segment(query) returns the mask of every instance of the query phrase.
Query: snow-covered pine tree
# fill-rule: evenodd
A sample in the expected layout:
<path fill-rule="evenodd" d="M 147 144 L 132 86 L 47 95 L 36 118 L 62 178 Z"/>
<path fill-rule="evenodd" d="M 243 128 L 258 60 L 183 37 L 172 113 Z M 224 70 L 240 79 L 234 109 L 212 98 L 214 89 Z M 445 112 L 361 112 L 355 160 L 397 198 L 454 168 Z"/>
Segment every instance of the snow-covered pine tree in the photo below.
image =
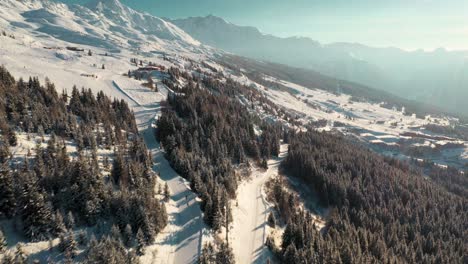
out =
<path fill-rule="evenodd" d="M 27 257 L 23 249 L 23 247 L 22 243 L 18 243 L 16 246 L 16 249 L 14 259 L 14 263 L 17 264 L 26 264 L 27 262 Z"/>
<path fill-rule="evenodd" d="M 120 230 L 116 225 L 112 225 L 111 229 L 111 233 L 110 234 L 111 238 L 117 241 L 122 241 L 122 235 Z"/>
<path fill-rule="evenodd" d="M 70 210 L 67 215 L 65 223 L 66 223 L 66 227 L 71 230 L 75 227 L 75 219 L 73 214 Z"/>
<path fill-rule="evenodd" d="M 20 189 L 20 201 L 19 214 L 23 223 L 23 232 L 25 236 L 33 240 L 45 239 L 50 233 L 52 227 L 50 222 L 52 214 L 50 208 L 46 204 L 44 197 L 32 181 L 31 176 L 24 176 L 23 182 Z"/>
<path fill-rule="evenodd" d="M 62 214 L 57 210 L 53 217 L 53 230 L 56 235 L 62 234 L 67 231 L 66 225 L 65 225 Z"/>
<path fill-rule="evenodd" d="M 229 246 L 227 243 L 223 242 L 219 245 L 218 251 L 216 255 L 216 263 L 223 264 L 234 264 L 235 262 L 235 257 L 233 251 Z M 293 263 L 295 262 L 290 262 Z"/>
<path fill-rule="evenodd" d="M 6 239 L 2 230 L 0 228 L 0 254 L 6 253 L 5 252 L 7 248 L 7 244 Z"/>
<path fill-rule="evenodd" d="M 204 244 L 202 251 L 198 259 L 198 264 L 211 264 L 215 263 L 216 257 L 214 248 L 210 241 L 209 242 Z"/>
<path fill-rule="evenodd" d="M 140 228 L 137 233 L 136 238 L 137 242 L 136 249 L 137 254 L 141 256 L 142 255 L 145 253 L 146 240 L 142 230 Z"/>
<path fill-rule="evenodd" d="M 127 224 L 122 235 L 123 235 L 123 242 L 126 247 L 131 247 L 133 243 L 133 234 L 132 229 L 130 224 Z"/>
<path fill-rule="evenodd" d="M 167 202 L 169 201 L 170 197 L 170 192 L 169 187 L 167 183 L 165 183 L 164 190 L 164 201 Z"/>
<path fill-rule="evenodd" d="M 276 219 L 273 213 L 274 212 L 270 212 L 268 216 L 268 219 L 267 220 L 270 227 L 275 228 L 276 226 Z"/>
<path fill-rule="evenodd" d="M 16 205 L 16 201 L 14 191 L 13 179 L 7 162 L 5 160 L 0 166 L 0 217 L 4 217 L 11 218 L 14 214 L 15 209 Z"/>

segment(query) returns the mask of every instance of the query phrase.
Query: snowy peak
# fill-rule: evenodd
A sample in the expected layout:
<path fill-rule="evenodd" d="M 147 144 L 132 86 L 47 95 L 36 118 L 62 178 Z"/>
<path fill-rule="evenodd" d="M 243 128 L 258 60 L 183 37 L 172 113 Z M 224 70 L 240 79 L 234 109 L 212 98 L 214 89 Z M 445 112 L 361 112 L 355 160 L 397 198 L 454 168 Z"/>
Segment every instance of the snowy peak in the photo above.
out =
<path fill-rule="evenodd" d="M 87 3 L 86 6 L 90 8 L 94 8 L 98 10 L 105 8 L 107 8 L 115 11 L 120 10 L 121 10 L 125 7 L 124 6 L 119 0 L 94 0 Z"/>
<path fill-rule="evenodd" d="M 192 50 L 201 48 L 200 43 L 176 26 L 157 17 L 136 11 L 116 0 L 93 0 L 85 5 L 69 5 L 47 0 L 25 0 L 21 1 L 13 0 L 0 0 L 0 25 L 8 26 L 14 31 L 25 30 L 33 34 L 44 34 L 57 39 L 72 43 L 108 48 L 116 51 L 121 48 L 144 49 L 148 51 L 165 49 L 176 50 Z"/>

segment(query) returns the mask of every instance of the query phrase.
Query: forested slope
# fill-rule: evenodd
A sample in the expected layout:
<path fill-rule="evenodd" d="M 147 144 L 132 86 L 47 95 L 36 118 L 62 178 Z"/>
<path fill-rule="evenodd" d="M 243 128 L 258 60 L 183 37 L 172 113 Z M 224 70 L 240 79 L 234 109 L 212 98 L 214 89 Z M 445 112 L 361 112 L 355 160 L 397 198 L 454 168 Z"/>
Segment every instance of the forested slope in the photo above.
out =
<path fill-rule="evenodd" d="M 156 175 L 151 171 L 152 162 L 145 145 L 138 134 L 133 113 L 125 102 L 113 100 L 99 92 L 96 97 L 89 89 L 80 91 L 74 88 L 70 97 L 64 93 L 59 96 L 53 84 L 47 81 L 43 86 L 36 77 L 26 82 L 22 80 L 15 81 L 5 68 L 0 67 L 0 220 L 12 219 L 18 234 L 30 241 L 45 241 L 60 237 L 59 245 L 50 249 L 50 261 L 62 254 L 70 261 L 78 254 L 84 252 L 79 258 L 90 263 L 107 263 L 99 260 L 105 260 L 109 263 L 136 263 L 135 253 L 141 253 L 145 245 L 150 244 L 166 224 L 167 218 L 164 205 L 157 198 L 154 190 Z M 9 150 L 19 143 L 16 134 L 20 131 L 34 137 L 51 138 L 44 149 L 40 138 L 32 152 L 24 157 L 15 157 Z M 77 152 L 75 157 L 68 153 L 65 141 L 76 146 Z M 107 157 L 98 157 L 98 149 L 111 151 Z M 14 162 L 13 158 L 20 158 L 20 162 Z M 5 258 L 11 258 L 8 253 Z"/>
<path fill-rule="evenodd" d="M 307 213 L 297 211 L 289 216 L 289 221 L 283 236 L 281 248 L 275 249 L 284 263 L 466 263 L 468 219 L 466 197 L 450 193 L 446 189 L 414 172 L 409 166 L 397 160 L 382 157 L 364 148 L 351 143 L 340 136 L 310 131 L 303 133 L 291 133 L 289 152 L 282 164 L 284 174 L 301 179 L 316 192 L 322 205 L 332 208 L 323 234 L 316 231 Z"/>

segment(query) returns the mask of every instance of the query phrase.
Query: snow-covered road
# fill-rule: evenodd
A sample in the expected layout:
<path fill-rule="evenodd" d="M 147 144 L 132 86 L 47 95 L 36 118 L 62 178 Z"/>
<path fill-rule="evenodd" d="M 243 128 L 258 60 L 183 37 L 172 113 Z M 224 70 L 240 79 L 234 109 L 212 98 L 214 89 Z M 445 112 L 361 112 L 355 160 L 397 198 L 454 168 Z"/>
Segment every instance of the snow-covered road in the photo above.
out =
<path fill-rule="evenodd" d="M 287 145 L 282 145 L 279 158 L 268 161 L 269 168 L 265 171 L 260 169 L 255 169 L 252 173 L 251 180 L 243 182 L 239 187 L 238 192 L 238 206 L 233 207 L 233 217 L 234 219 L 233 228 L 230 232 L 230 238 L 232 242 L 232 246 L 236 257 L 236 263 L 259 263 L 265 264 L 270 253 L 264 244 L 267 236 L 266 232 L 267 218 L 272 207 L 266 201 L 263 190 L 263 185 L 270 179 L 278 173 L 278 168 L 281 161 L 287 153 Z"/>
<path fill-rule="evenodd" d="M 148 148 L 151 152 L 154 162 L 154 169 L 169 186 L 171 193 L 171 199 L 166 205 L 169 217 L 169 221 L 168 225 L 157 238 L 156 243 L 148 248 L 146 254 L 141 260 L 144 263 L 161 263 L 168 264 L 172 263 L 176 264 L 195 263 L 201 251 L 203 235 L 209 233 L 203 221 L 199 202 L 196 198 L 196 195 L 189 189 L 189 183 L 175 172 L 164 157 L 164 152 L 160 148 L 159 142 L 156 141 L 152 125 L 155 116 L 159 114 L 161 110 L 161 102 L 167 97 L 167 91 L 164 91 L 164 87 L 160 85 L 161 93 L 155 93 L 150 97 L 146 94 L 148 89 L 142 89 L 126 88 L 126 84 L 120 80 L 115 88 L 124 94 L 128 98 L 128 102 L 133 108 L 140 133 L 143 137 Z"/>

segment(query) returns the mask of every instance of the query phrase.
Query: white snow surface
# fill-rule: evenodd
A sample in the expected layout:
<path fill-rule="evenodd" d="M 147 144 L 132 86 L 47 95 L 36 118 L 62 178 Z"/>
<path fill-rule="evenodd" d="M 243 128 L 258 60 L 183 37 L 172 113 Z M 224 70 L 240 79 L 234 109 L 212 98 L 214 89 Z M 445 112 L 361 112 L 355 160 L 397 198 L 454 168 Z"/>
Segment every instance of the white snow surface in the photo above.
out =
<path fill-rule="evenodd" d="M 146 13 L 140 13 L 122 4 L 117 0 L 105 0 L 93 1 L 85 5 L 71 5 L 45 0 L 1 0 L 0 5 L 0 26 L 11 30 L 17 33 L 31 32 L 36 36 L 43 38 L 53 38 L 78 45 L 89 45 L 108 49 L 117 52 L 123 49 L 129 49 L 141 52 L 154 51 L 174 52 L 193 51 L 201 52 L 205 49 L 202 45 L 176 26 L 159 18 Z"/>
<path fill-rule="evenodd" d="M 42 81 L 49 76 L 59 90 L 66 89 L 69 93 L 73 86 L 89 88 L 95 93 L 102 91 L 109 96 L 126 101 L 134 110 L 140 132 L 152 153 L 155 163 L 154 169 L 161 174 L 161 179 L 168 184 L 171 191 L 171 199 L 166 205 L 170 223 L 157 237 L 155 243 L 147 248 L 146 255 L 141 257 L 142 263 L 195 263 L 201 250 L 204 239 L 212 239 L 203 221 L 198 199 L 190 189 L 188 183 L 171 168 L 154 137 L 152 122 L 161 109 L 160 103 L 168 97 L 165 87 L 157 77 L 154 81 L 161 90 L 158 94 L 142 86 L 139 81 L 123 76 L 127 71 L 137 69 L 130 62 L 130 58 L 137 58 L 145 61 L 149 58 L 153 62 L 167 67 L 183 64 L 186 58 L 198 60 L 205 55 L 200 52 L 198 43 L 170 24 L 147 15 L 141 15 L 124 7 L 119 12 L 129 13 L 120 17 L 133 19 L 132 23 L 148 23 L 137 19 L 145 19 L 160 23 L 158 31 L 167 30 L 173 38 L 162 38 L 155 33 L 138 33 L 140 37 L 150 38 L 145 49 L 159 51 L 150 55 L 137 52 L 130 46 L 115 40 L 119 38 L 128 40 L 125 35 L 111 34 L 113 29 L 107 31 L 108 25 L 91 25 L 90 18 L 86 19 L 76 15 L 78 10 L 86 8 L 75 6 L 71 8 L 65 5 L 46 1 L 31 1 L 1 0 L 0 5 L 0 29 L 14 35 L 14 38 L 0 36 L 0 64 L 4 65 L 16 78 L 28 78 L 36 75 Z M 99 37 L 99 32 L 104 32 L 102 36 L 109 34 L 98 42 L 83 36 L 83 42 L 77 46 L 76 39 L 70 39 L 69 35 L 80 34 L 85 31 Z M 36 255 L 43 251 L 47 252 L 48 242 L 42 243 L 25 243 L 25 250 Z M 61 27 L 67 32 L 62 35 L 57 35 L 44 29 L 50 26 L 54 28 Z M 94 22 L 116 24 L 107 18 L 108 14 L 100 14 L 101 18 Z M 69 46 L 76 46 L 85 50 L 84 52 L 65 50 Z M 165 61 L 162 54 L 170 54 L 171 62 Z M 32 18 L 24 18 L 28 12 L 33 12 Z M 93 74 L 98 77 L 86 77 L 81 74 Z M 92 50 L 93 56 L 87 56 L 87 50 Z M 24 146 L 20 152 L 25 152 L 28 146 Z M 101 45 L 101 40 L 109 44 Z M 97 14 L 90 11 L 89 16 Z M 118 53 L 113 47 L 119 47 Z M 112 3 L 105 1 L 106 6 Z M 105 69 L 100 68 L 104 63 Z"/>
<path fill-rule="evenodd" d="M 212 239 L 203 221 L 198 199 L 191 191 L 187 182 L 170 167 L 153 135 L 153 118 L 161 113 L 161 102 L 168 96 L 165 87 L 158 78 L 153 79 L 160 89 L 159 94 L 141 86 L 140 82 L 122 75 L 129 70 L 135 70 L 137 66 L 130 64 L 130 58 L 149 60 L 166 67 L 175 66 L 183 69 L 190 61 L 209 60 L 212 50 L 201 45 L 175 26 L 151 15 L 139 13 L 114 0 L 93 2 L 87 6 L 70 6 L 45 0 L 0 0 L 0 30 L 4 30 L 9 34 L 14 34 L 15 38 L 0 36 L 0 61 L 16 78 L 36 76 L 42 81 L 48 76 L 60 91 L 65 88 L 70 92 L 73 85 L 89 88 L 95 93 L 102 91 L 109 96 L 127 101 L 134 111 L 140 131 L 155 160 L 155 170 L 160 172 L 162 180 L 168 183 L 171 191 L 171 199 L 166 205 L 169 217 L 169 224 L 141 258 L 142 263 L 195 263 L 204 241 Z M 275 81 L 298 91 L 300 95 L 294 96 L 285 92 L 266 88 L 253 82 L 244 76 L 238 78 L 231 76 L 242 83 L 255 86 L 275 103 L 296 114 L 306 123 L 312 120 L 327 119 L 329 124 L 324 130 L 332 129 L 334 123 L 341 122 L 347 125 L 342 132 L 349 128 L 359 128 L 371 140 L 386 142 L 402 139 L 401 133 L 418 130 L 424 125 L 429 123 L 448 124 L 450 120 L 442 118 L 419 119 L 403 115 L 401 111 L 383 108 L 380 104 L 372 104 L 364 102 L 351 102 L 348 95 L 337 95 L 269 77 L 269 81 Z M 234 221 L 230 239 L 238 263 L 265 263 L 268 253 L 263 244 L 265 240 L 265 221 L 271 206 L 264 201 L 262 187 L 266 181 L 277 173 L 278 160 L 269 162 L 269 169 L 265 172 L 255 170 L 251 180 L 241 184 L 238 191 L 238 207 L 233 206 Z M 46 249 L 45 244 L 27 244 L 28 251 L 36 253 Z M 86 51 L 80 52 L 65 50 L 70 46 L 76 46 Z M 210 65 L 229 75 L 221 66 L 211 61 Z M 92 50 L 94 56 L 87 56 L 87 50 Z M 81 74 L 93 74 L 98 77 L 86 77 Z M 464 158 L 468 159 L 466 148 L 462 153 Z M 397 122 L 398 126 L 391 126 L 392 122 Z M 104 63 L 105 69 L 100 68 Z M 168 57 L 169 61 L 162 59 Z"/>
<path fill-rule="evenodd" d="M 267 202 L 263 188 L 264 184 L 270 179 L 278 174 L 278 167 L 281 161 L 287 155 L 287 145 L 282 144 L 279 158 L 267 161 L 269 166 L 266 171 L 262 169 L 256 168 L 253 171 L 250 179 L 245 181 L 239 186 L 237 196 L 237 206 L 233 206 L 233 218 L 234 218 L 232 230 L 230 230 L 232 245 L 236 258 L 236 263 L 266 263 L 269 256 L 271 259 L 271 253 L 265 245 L 267 235 L 267 218 L 269 213 L 272 209 L 272 205 Z"/>

